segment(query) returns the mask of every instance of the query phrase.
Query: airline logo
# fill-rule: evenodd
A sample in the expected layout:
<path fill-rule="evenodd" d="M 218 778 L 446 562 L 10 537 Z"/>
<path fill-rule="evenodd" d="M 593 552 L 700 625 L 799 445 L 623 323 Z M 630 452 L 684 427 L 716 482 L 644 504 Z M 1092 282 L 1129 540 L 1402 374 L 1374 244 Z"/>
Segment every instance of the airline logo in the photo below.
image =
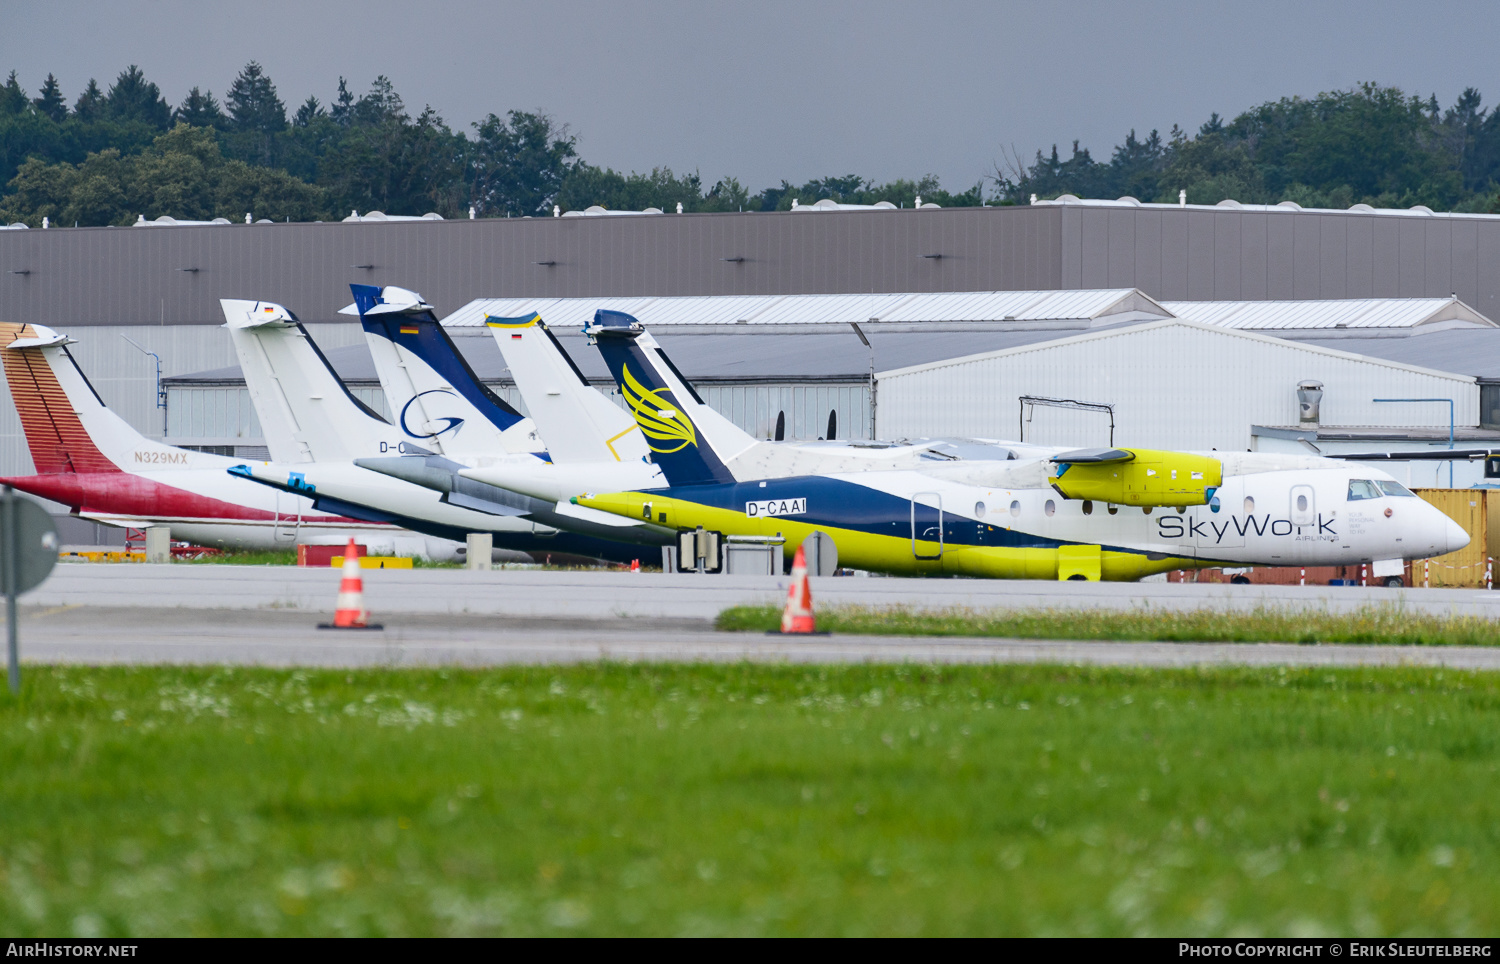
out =
<path fill-rule="evenodd" d="M 450 416 L 433 416 L 427 423 L 414 426 L 409 422 L 409 418 L 420 420 L 423 413 L 423 408 L 413 414 L 412 407 L 422 397 L 448 395 L 456 398 L 457 394 L 449 389 L 434 389 L 417 394 L 403 406 L 399 421 L 400 427 L 409 437 L 423 439 L 434 438 L 451 431 L 456 433 L 465 420 L 462 418 Z M 432 405 L 435 399 L 430 399 L 422 408 Z"/>
<path fill-rule="evenodd" d="M 623 395 L 652 452 L 659 454 L 670 454 L 680 451 L 690 445 L 697 447 L 696 431 L 692 423 L 657 391 L 652 390 L 641 384 L 626 364 L 623 368 Z"/>
<path fill-rule="evenodd" d="M 805 497 L 797 498 L 746 502 L 745 507 L 745 513 L 749 518 L 772 517 L 807 514 L 807 501 Z"/>

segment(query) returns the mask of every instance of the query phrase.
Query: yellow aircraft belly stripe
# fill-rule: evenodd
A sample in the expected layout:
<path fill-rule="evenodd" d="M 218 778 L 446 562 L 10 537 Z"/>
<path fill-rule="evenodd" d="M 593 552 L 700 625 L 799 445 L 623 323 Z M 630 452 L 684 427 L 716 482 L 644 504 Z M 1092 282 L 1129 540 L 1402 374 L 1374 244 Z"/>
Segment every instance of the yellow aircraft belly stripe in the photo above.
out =
<path fill-rule="evenodd" d="M 909 533 L 886 535 L 797 521 L 793 516 L 750 518 L 743 513 L 650 494 L 630 492 L 579 496 L 576 503 L 633 519 L 650 519 L 657 524 L 682 530 L 702 527 L 732 535 L 780 535 L 786 539 L 783 551 L 788 560 L 806 537 L 819 530 L 833 537 L 841 566 L 902 575 L 963 575 L 988 578 L 1058 578 L 1060 557 L 1059 549 L 963 545 L 940 546 L 935 540 L 912 540 Z M 1100 552 L 1100 575 L 1106 581 L 1127 581 L 1158 573 L 1213 564 L 1180 557 L 1149 558 L 1143 553 L 1104 549 Z"/>

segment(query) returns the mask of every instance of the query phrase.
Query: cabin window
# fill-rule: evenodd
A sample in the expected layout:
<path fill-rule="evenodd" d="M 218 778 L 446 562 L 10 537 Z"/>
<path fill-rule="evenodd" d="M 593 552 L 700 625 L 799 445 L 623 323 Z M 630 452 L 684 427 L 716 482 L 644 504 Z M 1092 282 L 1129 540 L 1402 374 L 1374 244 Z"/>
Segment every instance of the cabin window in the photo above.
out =
<path fill-rule="evenodd" d="M 642 505 L 642 518 L 649 521 L 652 516 L 652 503 L 647 502 Z"/>
<path fill-rule="evenodd" d="M 974 511 L 975 518 L 983 518 L 985 514 L 986 508 L 984 501 L 980 501 L 975 504 Z"/>
<path fill-rule="evenodd" d="M 1379 498 L 1382 494 L 1380 490 L 1371 480 L 1350 480 L 1347 497 L 1348 501 L 1355 501 Z"/>
<path fill-rule="evenodd" d="M 1411 497 L 1416 498 L 1415 494 L 1403 485 L 1397 482 L 1381 480 L 1376 483 L 1386 496 Z"/>
<path fill-rule="evenodd" d="M 1255 501 L 1253 497 L 1246 496 L 1244 500 L 1244 511 L 1247 515 L 1255 513 Z"/>
<path fill-rule="evenodd" d="M 1056 505 L 1054 501 L 1049 499 L 1045 502 L 1044 509 L 1045 515 L 1049 517 L 1054 516 L 1056 509 Z"/>
<path fill-rule="evenodd" d="M 1089 500 L 1085 500 L 1082 505 L 1082 510 L 1084 515 L 1091 515 L 1093 511 L 1093 502 Z"/>
<path fill-rule="evenodd" d="M 1307 496 L 1304 494 L 1299 494 L 1296 499 L 1296 508 L 1299 513 L 1304 513 L 1308 511 L 1309 503 Z"/>
<path fill-rule="evenodd" d="M 1019 501 L 1013 501 L 1010 505 L 1010 514 L 1014 517 L 1018 517 L 1021 513 L 1021 505 Z"/>

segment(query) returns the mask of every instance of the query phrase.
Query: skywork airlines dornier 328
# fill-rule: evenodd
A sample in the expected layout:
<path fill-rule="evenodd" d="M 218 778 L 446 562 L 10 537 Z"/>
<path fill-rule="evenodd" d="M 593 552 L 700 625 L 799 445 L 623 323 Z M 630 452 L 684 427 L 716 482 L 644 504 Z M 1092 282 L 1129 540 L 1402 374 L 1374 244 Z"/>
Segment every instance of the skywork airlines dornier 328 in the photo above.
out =
<path fill-rule="evenodd" d="M 670 485 L 661 489 L 580 495 L 578 504 L 684 531 L 700 527 L 729 536 L 783 536 L 788 554 L 815 530 L 833 537 L 842 566 L 904 574 L 953 574 L 984 577 L 1130 580 L 1173 569 L 1226 565 L 1337 565 L 1422 558 L 1457 550 L 1470 541 L 1465 530 L 1384 473 L 1327 459 L 1248 453 L 1188 453 L 1122 449 L 1037 452 L 1031 447 L 1010 460 L 935 462 L 906 469 L 821 473 L 756 479 L 735 473 L 684 413 L 668 374 L 640 344 L 642 327 L 633 319 L 589 328 L 621 388 L 648 403 L 632 406 Z"/>

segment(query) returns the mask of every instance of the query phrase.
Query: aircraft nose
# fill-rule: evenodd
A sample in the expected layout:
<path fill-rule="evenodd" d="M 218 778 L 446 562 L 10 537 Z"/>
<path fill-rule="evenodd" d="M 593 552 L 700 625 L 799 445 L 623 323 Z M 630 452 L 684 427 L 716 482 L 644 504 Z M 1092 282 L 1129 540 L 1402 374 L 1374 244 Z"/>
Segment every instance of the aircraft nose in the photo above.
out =
<path fill-rule="evenodd" d="M 1445 517 L 1447 540 L 1446 538 L 1447 552 L 1454 552 L 1465 548 L 1471 540 L 1469 533 L 1457 523 L 1450 518 Z"/>

